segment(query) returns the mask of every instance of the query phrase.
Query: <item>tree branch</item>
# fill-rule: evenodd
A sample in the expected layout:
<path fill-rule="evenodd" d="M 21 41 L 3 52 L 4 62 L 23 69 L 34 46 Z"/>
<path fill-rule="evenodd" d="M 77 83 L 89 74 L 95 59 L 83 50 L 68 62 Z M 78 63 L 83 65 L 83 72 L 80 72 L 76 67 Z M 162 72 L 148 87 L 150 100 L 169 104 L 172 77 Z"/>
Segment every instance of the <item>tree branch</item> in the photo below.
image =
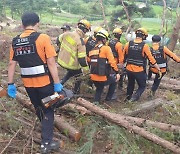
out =
<path fill-rule="evenodd" d="M 106 19 L 105 12 L 103 4 L 103 0 L 99 0 L 100 5 L 101 7 L 104 20 L 105 25 L 107 28 L 108 32 L 110 32 L 110 30 Z"/>

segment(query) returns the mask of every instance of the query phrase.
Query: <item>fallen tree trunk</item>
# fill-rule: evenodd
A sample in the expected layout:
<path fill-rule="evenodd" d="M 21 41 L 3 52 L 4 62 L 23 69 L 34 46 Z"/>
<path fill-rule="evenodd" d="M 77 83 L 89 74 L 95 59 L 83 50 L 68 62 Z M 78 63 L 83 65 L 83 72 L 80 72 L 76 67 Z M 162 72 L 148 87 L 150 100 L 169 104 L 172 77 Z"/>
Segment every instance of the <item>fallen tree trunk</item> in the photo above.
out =
<path fill-rule="evenodd" d="M 179 80 L 167 77 L 163 77 L 161 80 L 161 83 L 166 82 L 164 83 L 175 85 L 180 85 L 180 81 Z M 152 77 L 153 80 L 155 78 L 155 74 L 153 74 Z"/>
<path fill-rule="evenodd" d="M 137 108 L 132 111 L 127 111 L 123 114 L 131 116 L 135 116 L 140 113 L 148 111 L 156 108 L 162 105 L 163 103 L 164 105 L 164 100 L 160 99 L 162 98 L 159 98 L 152 100 L 139 105 L 138 106 Z"/>
<path fill-rule="evenodd" d="M 143 118 L 139 118 L 127 116 L 124 116 L 124 119 L 134 123 L 138 125 L 139 126 L 146 125 L 155 127 L 165 131 L 178 132 L 180 132 L 180 127 L 178 126 L 174 126 L 176 125 L 169 124 L 158 122 L 153 121 L 144 119 Z M 117 115 L 118 117 L 118 114 Z"/>
<path fill-rule="evenodd" d="M 66 122 L 63 117 L 57 116 L 55 116 L 55 126 L 57 129 L 71 137 L 75 142 L 76 140 L 76 142 L 80 140 L 81 136 L 80 132 L 69 124 L 69 123 Z"/>
<path fill-rule="evenodd" d="M 178 91 L 180 91 L 180 85 L 176 85 L 165 83 L 160 83 L 159 88 L 164 89 Z M 148 86 L 152 86 L 153 85 L 153 81 L 148 80 L 147 83 Z"/>
<path fill-rule="evenodd" d="M 35 110 L 33 106 L 28 97 L 18 92 L 17 91 L 16 99 L 20 104 L 21 102 L 21 106 L 22 105 L 26 108 L 30 109 L 31 111 L 35 113 Z"/>
<path fill-rule="evenodd" d="M 78 98 L 77 103 L 80 105 L 85 107 L 93 112 L 98 114 L 111 121 L 125 128 L 130 131 L 132 131 L 136 133 L 149 140 L 153 141 L 153 142 L 174 152 L 175 153 L 180 153 L 180 148 L 177 146 L 168 141 L 163 139 L 156 135 L 149 132 L 144 129 L 130 123 L 126 120 L 122 119 L 124 118 L 119 115 L 120 116 L 118 116 L 109 112 L 106 110 L 102 109 L 91 103 L 81 98 Z"/>
<path fill-rule="evenodd" d="M 76 104 L 69 103 L 67 104 L 60 108 L 64 110 L 69 110 L 74 111 L 72 110 L 77 110 L 83 115 L 87 114 L 90 115 L 92 114 L 92 112 L 83 107 Z"/>

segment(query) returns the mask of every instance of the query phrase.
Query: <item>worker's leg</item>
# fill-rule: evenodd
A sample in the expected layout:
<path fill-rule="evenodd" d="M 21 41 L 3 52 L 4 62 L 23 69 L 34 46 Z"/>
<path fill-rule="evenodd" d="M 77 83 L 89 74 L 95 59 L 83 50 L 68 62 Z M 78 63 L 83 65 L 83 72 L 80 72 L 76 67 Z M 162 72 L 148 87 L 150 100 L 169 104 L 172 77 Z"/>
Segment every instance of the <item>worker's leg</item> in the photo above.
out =
<path fill-rule="evenodd" d="M 93 81 L 96 88 L 96 92 L 94 98 L 94 102 L 100 102 L 102 93 L 103 93 L 103 89 L 104 89 L 105 82 L 95 81 Z"/>
<path fill-rule="evenodd" d="M 121 90 L 123 87 L 124 74 L 121 74 L 120 76 L 120 80 L 118 82 L 118 88 Z"/>
<path fill-rule="evenodd" d="M 110 101 L 115 93 L 116 85 L 117 85 L 116 78 L 116 74 L 112 75 L 109 76 L 107 82 L 106 80 L 106 85 L 109 85 L 108 94 L 107 92 L 106 99 L 105 100 L 109 101 L 109 99 Z"/>
<path fill-rule="evenodd" d="M 51 107 L 47 108 L 44 107 L 41 102 L 41 99 L 51 95 L 54 93 L 53 85 L 51 84 L 46 86 L 45 86 L 41 88 L 26 88 L 26 90 L 29 96 L 31 101 L 35 108 L 36 112 L 36 113 L 38 117 L 41 122 L 41 127 L 42 127 L 41 131 L 42 143 L 50 143 L 52 141 L 53 137 L 53 131 L 54 115 L 54 111 Z"/>
<path fill-rule="evenodd" d="M 127 90 L 127 94 L 126 95 L 128 96 L 126 96 L 128 100 L 130 99 L 133 93 L 135 84 L 135 79 L 134 72 L 127 71 L 128 81 Z"/>
<path fill-rule="evenodd" d="M 74 84 L 73 91 L 74 94 L 79 94 L 80 93 L 80 89 L 81 83 L 83 81 L 79 80 L 76 80 Z M 74 75 L 72 76 L 75 76 L 82 73 L 81 69 L 77 70 L 74 70 L 73 73 Z"/>
<path fill-rule="evenodd" d="M 155 77 L 151 90 L 155 95 L 155 92 L 158 88 L 160 84 L 162 78 L 165 74 L 166 73 L 162 73 L 162 76 L 159 80 L 159 74 L 156 74 Z"/>
<path fill-rule="evenodd" d="M 67 73 L 66 74 L 61 81 L 61 84 L 63 84 L 68 80 L 70 80 L 68 79 L 79 74 L 82 73 L 81 69 L 77 70 L 71 70 L 67 69 Z"/>
<path fill-rule="evenodd" d="M 152 77 L 152 72 L 149 68 L 148 73 L 148 78 L 146 79 L 150 80 Z"/>
<path fill-rule="evenodd" d="M 136 91 L 134 95 L 133 93 L 132 100 L 133 101 L 137 101 L 140 97 L 144 91 L 146 87 L 146 82 L 147 76 L 145 72 L 144 71 L 142 72 L 138 72 L 134 74 L 135 76 L 135 80 L 136 80 L 138 85 L 138 89 Z"/>

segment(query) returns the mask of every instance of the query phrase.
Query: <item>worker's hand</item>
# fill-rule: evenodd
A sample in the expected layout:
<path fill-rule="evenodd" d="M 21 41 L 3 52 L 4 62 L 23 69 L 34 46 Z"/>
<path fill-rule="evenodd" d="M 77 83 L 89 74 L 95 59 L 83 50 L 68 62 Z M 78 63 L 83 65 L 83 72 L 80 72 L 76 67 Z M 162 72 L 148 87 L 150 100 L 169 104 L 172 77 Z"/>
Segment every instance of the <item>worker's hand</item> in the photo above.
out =
<path fill-rule="evenodd" d="M 54 92 L 58 92 L 58 93 L 62 91 L 63 87 L 64 86 L 60 83 L 54 83 Z"/>
<path fill-rule="evenodd" d="M 17 92 L 16 86 L 14 84 L 13 82 L 13 84 L 9 84 L 8 87 L 8 96 L 10 96 L 12 98 L 16 98 L 16 94 Z"/>
<path fill-rule="evenodd" d="M 162 73 L 159 69 L 158 74 L 159 75 L 158 79 L 161 79 L 162 77 Z"/>
<path fill-rule="evenodd" d="M 117 75 L 116 73 L 116 82 L 119 81 L 120 77 L 120 76 L 119 72 Z"/>

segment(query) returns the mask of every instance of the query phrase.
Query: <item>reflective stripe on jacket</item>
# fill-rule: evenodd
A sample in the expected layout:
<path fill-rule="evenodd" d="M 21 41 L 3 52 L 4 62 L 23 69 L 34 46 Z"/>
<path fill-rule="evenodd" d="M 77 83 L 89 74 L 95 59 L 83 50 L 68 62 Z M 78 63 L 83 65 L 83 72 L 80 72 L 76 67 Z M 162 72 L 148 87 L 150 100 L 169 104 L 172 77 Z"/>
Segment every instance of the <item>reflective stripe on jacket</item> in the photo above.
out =
<path fill-rule="evenodd" d="M 180 63 L 180 58 L 171 51 L 165 46 L 163 46 L 164 57 L 166 60 L 167 56 L 168 56 L 174 60 L 175 62 Z M 159 44 L 158 43 L 154 43 L 152 47 L 154 51 L 155 50 L 158 50 L 159 48 Z M 150 70 L 154 73 L 158 73 L 158 70 L 156 68 L 152 67 L 150 67 Z M 164 73 L 167 71 L 167 68 L 161 68 L 161 72 Z"/>
<path fill-rule="evenodd" d="M 84 37 L 84 33 L 79 29 L 74 30 L 76 31 L 71 32 L 67 32 L 63 34 L 62 39 L 60 50 L 58 57 L 58 63 L 63 67 L 67 69 L 69 69 L 76 70 L 81 68 L 81 67 L 78 61 L 78 58 L 85 58 L 86 56 L 86 50 L 84 42 L 82 38 Z"/>
<path fill-rule="evenodd" d="M 146 43 L 143 48 L 142 54 L 143 58 L 145 55 L 149 60 L 152 65 L 153 65 L 157 62 L 156 61 L 152 55 L 148 45 Z M 127 64 L 126 68 L 128 71 L 135 72 L 140 72 L 144 71 L 144 70 L 143 66 L 139 66 L 132 64 Z M 125 59 L 126 61 L 126 57 L 128 53 L 129 47 L 129 41 L 124 47 L 123 52 L 122 59 L 120 59 L 120 61 L 121 65 L 124 61 Z M 141 43 L 142 41 L 142 39 L 138 38 L 137 38 L 133 41 L 136 43 Z"/>
<path fill-rule="evenodd" d="M 114 71 L 117 72 L 118 72 L 118 70 L 116 62 L 113 55 L 110 47 L 105 45 L 104 45 L 100 48 L 100 52 L 99 49 L 93 49 L 93 50 L 89 52 L 89 57 L 94 56 L 92 55 L 96 55 L 100 58 L 106 59 L 106 60 L 111 67 L 109 68 L 110 70 L 108 71 L 110 71 L 112 67 Z M 106 75 L 102 75 L 94 74 L 90 73 L 92 74 L 90 75 L 92 80 L 95 81 L 105 81 L 107 80 L 107 76 Z M 91 60 L 91 57 L 90 60 L 91 61 L 92 63 L 94 60 L 95 64 L 97 60 L 96 59 L 92 59 L 92 61 Z M 98 43 L 97 47 L 99 45 Z"/>
<path fill-rule="evenodd" d="M 165 56 L 164 55 L 164 50 L 163 46 L 159 46 L 158 50 L 154 50 L 151 46 L 151 52 L 155 59 L 157 63 L 160 68 L 167 68 L 167 60 Z M 153 65 L 150 65 L 150 67 L 153 67 Z"/>
<path fill-rule="evenodd" d="M 19 64 L 21 72 L 21 76 L 25 78 L 28 78 L 40 76 L 47 75 L 49 71 L 48 70 L 47 64 L 44 63 L 40 57 L 37 52 L 36 44 L 35 43 L 40 34 L 41 33 L 33 32 L 28 37 L 20 38 L 20 35 L 19 35 L 13 39 L 12 46 L 15 54 L 15 60 L 17 60 Z"/>

